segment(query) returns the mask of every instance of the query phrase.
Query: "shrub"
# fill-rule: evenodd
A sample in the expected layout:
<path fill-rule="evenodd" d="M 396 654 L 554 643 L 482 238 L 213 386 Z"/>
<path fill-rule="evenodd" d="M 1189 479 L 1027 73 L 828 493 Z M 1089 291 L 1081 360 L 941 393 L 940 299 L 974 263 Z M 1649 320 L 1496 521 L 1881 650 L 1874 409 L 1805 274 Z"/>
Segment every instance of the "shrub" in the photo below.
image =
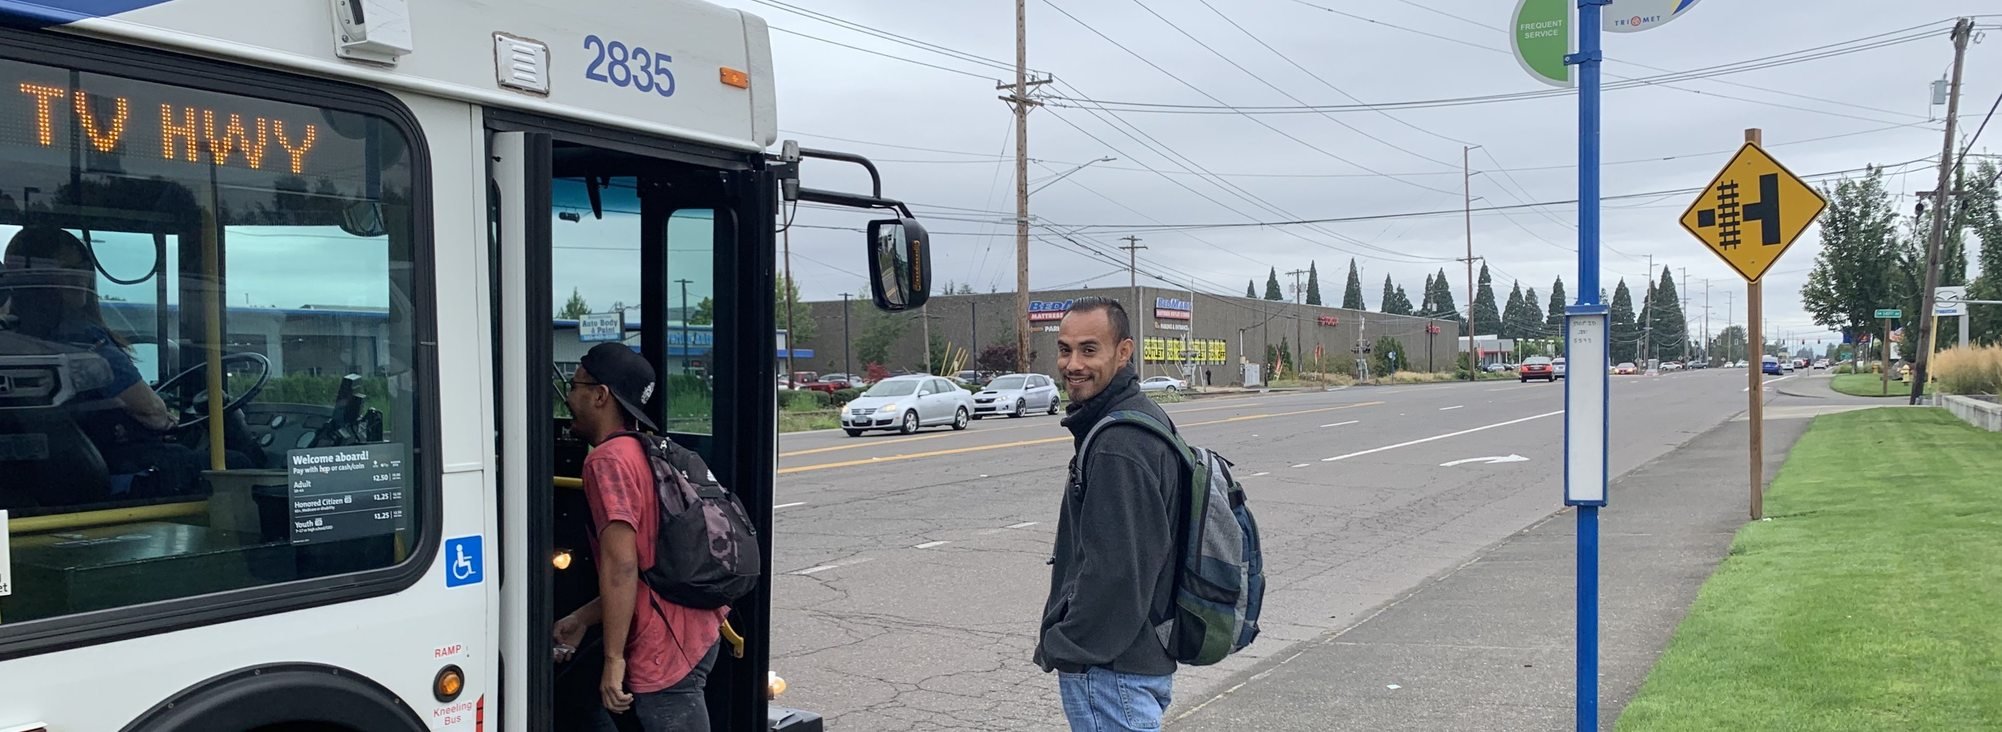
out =
<path fill-rule="evenodd" d="M 804 390 L 785 392 L 780 404 L 784 411 L 797 412 L 807 412 L 824 410 L 830 407 L 832 403 L 832 396 L 823 392 Z"/>
<path fill-rule="evenodd" d="M 1934 372 L 1940 390 L 1949 393 L 1966 395 L 1973 394 L 1993 394 L 2002 393 L 2002 346 L 1958 347 L 1940 352 L 1935 357 Z"/>

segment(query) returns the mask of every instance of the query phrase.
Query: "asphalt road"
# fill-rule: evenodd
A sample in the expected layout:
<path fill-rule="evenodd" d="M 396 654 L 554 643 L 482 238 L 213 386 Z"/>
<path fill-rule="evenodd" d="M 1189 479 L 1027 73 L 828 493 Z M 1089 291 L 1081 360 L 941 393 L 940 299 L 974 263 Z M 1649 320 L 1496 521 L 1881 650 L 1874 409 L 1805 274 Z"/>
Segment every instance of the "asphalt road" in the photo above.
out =
<path fill-rule="evenodd" d="M 837 431 L 782 436 L 776 513 L 773 666 L 792 686 L 779 703 L 821 712 L 831 728 L 849 730 L 1062 730 L 1054 680 L 1029 662 L 1048 581 L 1048 555 L 1070 443 L 1057 417 L 977 421 L 970 430 L 849 438 Z M 1230 676 L 1262 659 L 1359 621 L 1366 613 L 1561 507 L 1562 384 L 1479 382 L 1192 400 L 1166 407 L 1188 439 L 1232 458 L 1260 521 L 1269 582 L 1260 642 L 1218 666 L 1184 669 L 1176 679 L 1177 707 L 1219 694 Z M 1617 477 L 1745 409 L 1745 373 L 1724 370 L 1613 378 L 1610 469 Z M 1506 459 L 1443 464 L 1473 458 Z"/>

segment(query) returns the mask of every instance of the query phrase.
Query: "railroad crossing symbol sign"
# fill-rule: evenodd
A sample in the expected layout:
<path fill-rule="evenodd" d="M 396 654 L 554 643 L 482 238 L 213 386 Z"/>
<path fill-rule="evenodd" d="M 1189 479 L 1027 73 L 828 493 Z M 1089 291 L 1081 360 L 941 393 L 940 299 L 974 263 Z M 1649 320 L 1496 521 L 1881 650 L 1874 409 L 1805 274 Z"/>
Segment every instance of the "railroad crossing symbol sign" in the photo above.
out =
<path fill-rule="evenodd" d="M 1755 145 L 1747 142 L 1680 218 L 1682 226 L 1699 239 L 1750 282 L 1757 282 L 1827 205 L 1822 196 Z"/>

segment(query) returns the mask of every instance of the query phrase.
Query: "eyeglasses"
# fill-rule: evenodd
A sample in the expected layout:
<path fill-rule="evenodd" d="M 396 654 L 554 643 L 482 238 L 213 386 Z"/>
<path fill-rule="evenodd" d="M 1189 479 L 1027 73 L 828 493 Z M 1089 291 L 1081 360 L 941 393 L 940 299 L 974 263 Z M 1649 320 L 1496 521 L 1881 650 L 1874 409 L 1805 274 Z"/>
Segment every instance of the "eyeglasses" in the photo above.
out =
<path fill-rule="evenodd" d="M 603 385 L 602 382 L 582 380 L 580 379 L 571 379 L 568 388 L 573 391 L 578 386 L 596 386 Z"/>

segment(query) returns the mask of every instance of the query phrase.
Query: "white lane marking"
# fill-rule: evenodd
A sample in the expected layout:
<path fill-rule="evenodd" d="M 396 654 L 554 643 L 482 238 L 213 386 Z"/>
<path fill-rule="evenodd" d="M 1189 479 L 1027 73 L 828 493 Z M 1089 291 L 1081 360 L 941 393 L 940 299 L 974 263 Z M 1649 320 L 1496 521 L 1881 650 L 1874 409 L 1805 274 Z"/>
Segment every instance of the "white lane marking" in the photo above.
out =
<path fill-rule="evenodd" d="M 1004 528 L 1015 529 L 1020 529 L 1030 527 L 1039 524 L 1039 521 L 1029 521 L 1011 525 Z"/>
<path fill-rule="evenodd" d="M 809 575 L 820 572 L 834 569 L 853 566 L 873 561 L 874 557 L 865 557 L 855 559 L 827 564 L 813 567 L 792 573 L 798 575 Z"/>
<path fill-rule="evenodd" d="M 1465 405 L 1456 405 L 1454 406 L 1444 407 L 1439 409 L 1439 411 L 1448 411 L 1463 408 Z"/>
<path fill-rule="evenodd" d="M 1252 475 L 1251 477 L 1260 477 L 1270 475 L 1269 471 L 1264 472 L 1259 472 Z"/>
<path fill-rule="evenodd" d="M 793 502 L 773 506 L 774 510 L 806 505 L 806 502 Z"/>
<path fill-rule="evenodd" d="M 1500 388 L 1488 389 L 1485 391 L 1492 392 L 1508 391 L 1517 387 L 1504 387 Z"/>
<path fill-rule="evenodd" d="M 1351 420 L 1349 421 L 1321 425 L 1322 428 L 1329 428 L 1350 425 L 1359 423 L 1359 420 Z"/>
<path fill-rule="evenodd" d="M 941 546 L 951 542 L 948 541 L 932 541 L 912 546 L 915 549 L 926 549 Z"/>
<path fill-rule="evenodd" d="M 1291 468 L 1300 468 L 1307 467 L 1311 464 L 1307 463 L 1302 463 L 1300 464 L 1292 465 Z"/>
<path fill-rule="evenodd" d="M 1516 424 L 1546 417 L 1563 414 L 1565 410 L 1555 411 L 1459 431 L 1448 433 L 1332 457 L 1324 458 L 1322 462 L 1333 462 L 1375 453 L 1473 433 Z"/>

